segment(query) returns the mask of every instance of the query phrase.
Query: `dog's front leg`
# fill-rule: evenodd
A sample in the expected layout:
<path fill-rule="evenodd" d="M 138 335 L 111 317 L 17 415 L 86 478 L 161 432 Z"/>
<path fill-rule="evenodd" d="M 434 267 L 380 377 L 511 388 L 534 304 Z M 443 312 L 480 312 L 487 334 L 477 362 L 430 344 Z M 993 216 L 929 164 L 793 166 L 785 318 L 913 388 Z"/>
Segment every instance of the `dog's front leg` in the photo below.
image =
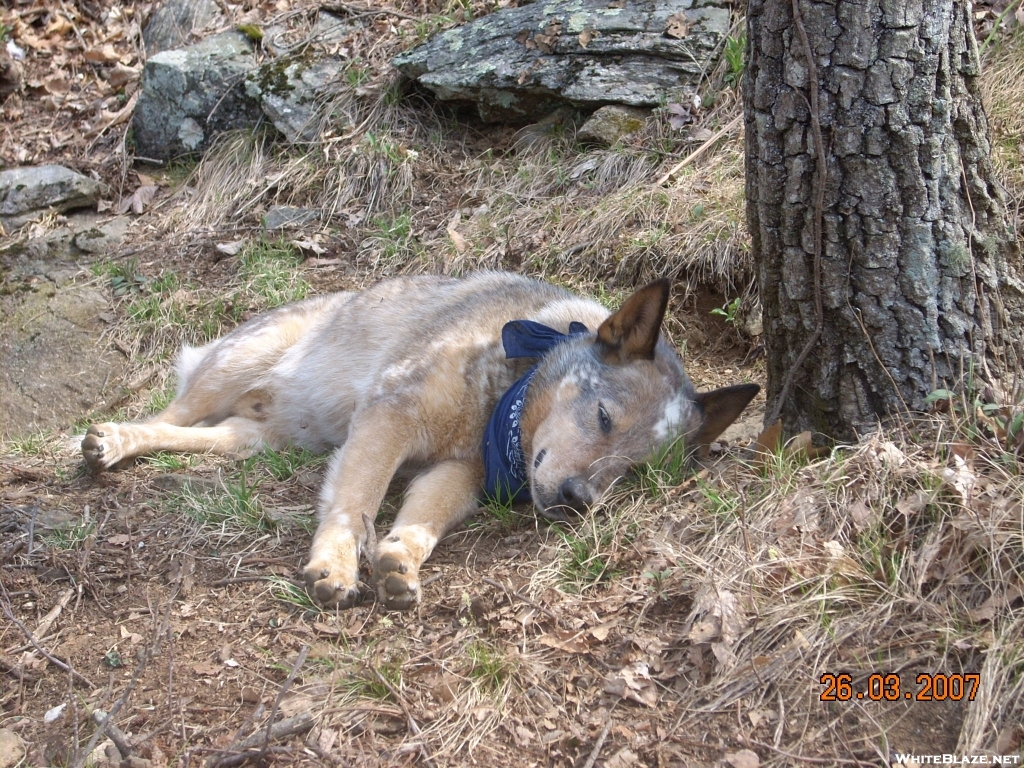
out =
<path fill-rule="evenodd" d="M 318 528 L 314 537 L 309 561 L 304 570 L 304 577 L 309 594 L 326 607 L 348 608 L 354 604 L 359 594 L 359 559 L 368 539 L 363 518 L 373 521 L 393 476 L 405 456 L 408 446 L 394 425 L 378 421 L 376 427 L 372 418 L 362 420 L 362 426 L 354 426 L 345 444 L 337 450 L 332 458 L 321 494 Z"/>
<path fill-rule="evenodd" d="M 478 506 L 476 497 L 482 483 L 482 469 L 477 463 L 455 460 L 441 462 L 417 477 L 410 485 L 405 499 L 391 532 L 378 544 L 374 575 L 379 599 L 390 609 L 408 610 L 420 600 L 419 569 L 442 536 L 472 514 Z"/>

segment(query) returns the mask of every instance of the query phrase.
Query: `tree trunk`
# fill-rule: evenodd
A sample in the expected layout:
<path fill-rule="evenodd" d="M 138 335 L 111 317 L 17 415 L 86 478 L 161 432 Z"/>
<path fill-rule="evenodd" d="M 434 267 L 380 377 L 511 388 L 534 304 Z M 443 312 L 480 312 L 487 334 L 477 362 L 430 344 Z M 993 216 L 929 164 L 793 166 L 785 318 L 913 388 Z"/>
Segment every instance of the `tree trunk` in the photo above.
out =
<path fill-rule="evenodd" d="M 812 429 L 845 441 L 875 426 L 881 416 L 924 409 L 926 396 L 938 387 L 958 385 L 973 365 L 997 350 L 1011 330 L 1009 305 L 1019 306 L 1015 243 L 989 157 L 988 131 L 978 88 L 979 54 L 967 4 L 948 0 L 748 0 L 748 63 L 744 79 L 748 223 L 759 268 L 768 372 L 768 413 L 781 413 L 786 430 Z"/>

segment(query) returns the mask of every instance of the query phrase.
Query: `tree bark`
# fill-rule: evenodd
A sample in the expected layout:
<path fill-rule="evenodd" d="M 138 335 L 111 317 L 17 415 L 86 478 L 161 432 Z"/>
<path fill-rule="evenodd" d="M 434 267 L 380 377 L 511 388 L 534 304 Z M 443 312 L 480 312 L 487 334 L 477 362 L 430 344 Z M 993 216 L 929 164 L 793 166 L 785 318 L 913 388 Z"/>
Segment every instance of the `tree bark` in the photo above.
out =
<path fill-rule="evenodd" d="M 1015 243 L 990 159 L 988 131 L 978 86 L 980 62 L 968 4 L 946 0 L 748 0 L 748 61 L 744 78 L 748 223 L 759 268 L 768 372 L 768 415 L 780 413 L 787 431 L 811 429 L 845 441 L 874 428 L 881 416 L 925 409 L 927 395 L 940 386 L 956 386 L 975 364 L 1003 349 L 1021 293 Z"/>

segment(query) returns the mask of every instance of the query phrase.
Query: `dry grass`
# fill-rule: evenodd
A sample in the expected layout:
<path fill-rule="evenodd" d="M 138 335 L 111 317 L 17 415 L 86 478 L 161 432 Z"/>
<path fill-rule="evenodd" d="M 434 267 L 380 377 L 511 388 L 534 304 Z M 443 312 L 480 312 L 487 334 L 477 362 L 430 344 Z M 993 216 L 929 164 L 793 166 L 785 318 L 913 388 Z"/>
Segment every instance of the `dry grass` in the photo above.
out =
<path fill-rule="evenodd" d="M 1018 233 L 1022 232 L 1021 204 L 1024 199 L 1024 111 L 1021 106 L 1024 101 L 1024 28 L 1018 27 L 1013 35 L 1000 41 L 988 51 L 984 61 L 984 75 L 981 81 L 986 109 L 994 139 L 992 143 L 993 157 L 998 173 L 1008 191 L 1010 208 L 1014 215 Z"/>

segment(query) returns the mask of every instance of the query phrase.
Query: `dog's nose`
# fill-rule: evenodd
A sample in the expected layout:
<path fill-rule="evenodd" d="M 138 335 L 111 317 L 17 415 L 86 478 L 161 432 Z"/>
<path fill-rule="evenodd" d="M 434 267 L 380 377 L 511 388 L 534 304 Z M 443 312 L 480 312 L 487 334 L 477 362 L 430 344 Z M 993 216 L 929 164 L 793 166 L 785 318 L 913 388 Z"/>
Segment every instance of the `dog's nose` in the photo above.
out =
<path fill-rule="evenodd" d="M 592 502 L 592 498 L 585 484 L 580 480 L 576 478 L 569 478 L 562 482 L 559 488 L 557 499 L 557 504 L 564 507 L 568 507 L 580 514 L 584 513 Z"/>

